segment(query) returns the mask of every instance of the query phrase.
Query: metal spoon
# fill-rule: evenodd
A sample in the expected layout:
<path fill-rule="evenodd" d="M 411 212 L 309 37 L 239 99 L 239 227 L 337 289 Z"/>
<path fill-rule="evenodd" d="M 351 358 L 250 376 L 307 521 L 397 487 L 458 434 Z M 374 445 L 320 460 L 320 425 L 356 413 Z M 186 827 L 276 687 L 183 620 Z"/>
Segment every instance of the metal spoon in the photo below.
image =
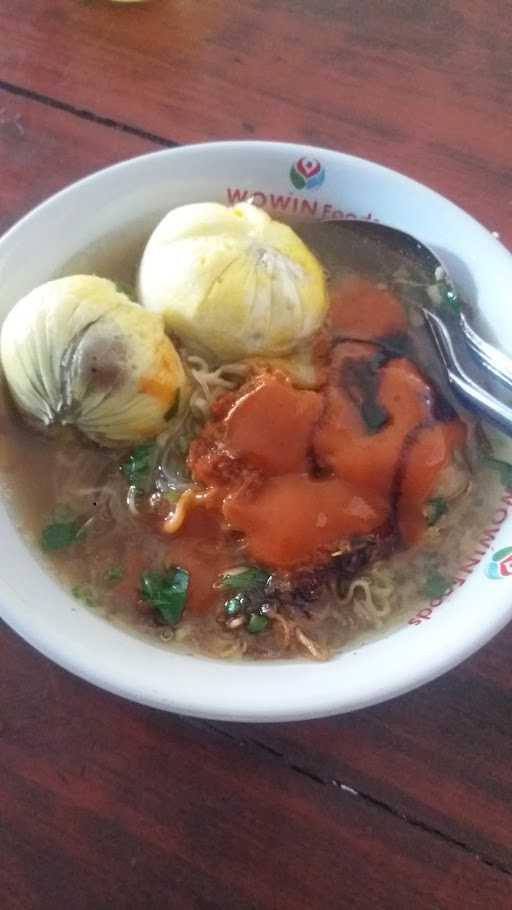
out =
<path fill-rule="evenodd" d="M 505 401 L 512 391 L 512 359 L 478 334 L 468 320 L 462 300 L 444 265 L 428 247 L 407 233 L 380 223 L 354 220 L 345 221 L 311 222 L 300 227 L 299 232 L 305 241 L 318 250 L 323 262 L 325 253 L 330 250 L 333 262 L 343 249 L 352 246 L 351 255 L 355 253 L 370 262 L 376 250 L 380 250 L 383 264 L 387 255 L 393 256 L 394 268 L 399 260 L 424 276 L 415 286 L 422 291 L 415 301 L 423 316 L 451 387 L 456 395 L 473 411 L 497 425 L 508 435 L 512 435 L 512 406 Z"/>

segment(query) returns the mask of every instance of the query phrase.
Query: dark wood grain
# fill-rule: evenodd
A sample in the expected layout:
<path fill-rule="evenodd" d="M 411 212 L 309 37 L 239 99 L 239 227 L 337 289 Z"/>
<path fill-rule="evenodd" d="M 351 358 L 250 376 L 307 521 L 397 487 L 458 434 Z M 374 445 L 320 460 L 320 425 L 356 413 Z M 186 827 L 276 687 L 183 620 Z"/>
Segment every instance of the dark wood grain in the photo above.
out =
<path fill-rule="evenodd" d="M 0 166 L 1 182 L 0 205 L 0 232 L 6 230 L 14 221 L 48 196 L 74 181 L 95 170 L 124 158 L 142 154 L 155 148 L 154 144 L 147 140 L 96 124 L 5 91 L 0 90 Z"/>
<path fill-rule="evenodd" d="M 293 770 L 267 751 L 222 736 L 203 726 L 125 703 L 80 682 L 41 658 L 5 629 L 2 635 L 0 769 L 3 790 L 0 808 L 1 885 L 10 910 L 69 908 L 75 910 L 118 907 L 235 908 L 239 910 L 318 908 L 410 910 L 411 906 L 422 908 L 478 910 L 486 906 L 506 910 L 512 903 L 512 877 L 476 858 L 472 853 L 393 816 L 386 809 L 337 787 L 327 786 Z"/>
<path fill-rule="evenodd" d="M 304 724 L 236 726 L 185 721 L 134 706 L 97 691 L 51 665 L 4 628 L 0 628 L 0 905 L 8 910 L 192 908 L 385 910 L 463 910 L 512 907 L 511 631 L 506 630 L 484 650 L 444 678 L 395 702 L 350 716 Z M 433 185 L 463 205 L 512 245 L 510 152 L 511 142 L 511 20 L 507 2 L 390 0 L 380 4 L 362 0 L 212 2 L 157 0 L 138 6 L 68 0 L 11 0 L 0 7 L 0 77 L 9 87 L 0 93 L 0 231 L 50 193 L 96 168 L 168 143 L 241 135 L 323 143 L 383 161 Z"/>
<path fill-rule="evenodd" d="M 289 139 L 326 145 L 378 160 L 427 183 L 455 200 L 512 244 L 510 147 L 512 140 L 512 18 L 507 0 L 389 0 L 379 3 L 369 0 L 279 0 L 208 0 L 204 3 L 154 0 L 144 5 L 72 0 L 10 0 L 0 8 L 0 79 L 181 143 L 234 136 Z"/>
<path fill-rule="evenodd" d="M 450 840 L 466 845 L 487 860 L 512 872 L 512 780 L 510 766 L 510 745 L 512 730 L 510 708 L 512 631 L 510 627 L 488 646 L 459 668 L 428 686 L 386 705 L 348 716 L 302 724 L 244 726 L 242 734 L 236 726 L 222 725 L 225 731 L 271 748 L 286 761 L 328 782 L 334 780 L 386 805 L 396 815 L 425 826 Z"/>

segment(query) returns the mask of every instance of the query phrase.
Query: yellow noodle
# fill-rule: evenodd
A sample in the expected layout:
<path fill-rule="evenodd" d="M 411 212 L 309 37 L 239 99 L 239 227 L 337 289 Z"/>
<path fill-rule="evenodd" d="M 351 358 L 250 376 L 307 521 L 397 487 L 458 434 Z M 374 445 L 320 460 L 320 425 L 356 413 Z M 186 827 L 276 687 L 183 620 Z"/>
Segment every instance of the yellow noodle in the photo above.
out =
<path fill-rule="evenodd" d="M 182 493 L 171 516 L 164 521 L 162 528 L 163 532 L 169 534 L 174 534 L 181 528 L 186 517 L 189 511 L 199 503 L 205 503 L 209 497 L 208 493 L 190 487 Z"/>

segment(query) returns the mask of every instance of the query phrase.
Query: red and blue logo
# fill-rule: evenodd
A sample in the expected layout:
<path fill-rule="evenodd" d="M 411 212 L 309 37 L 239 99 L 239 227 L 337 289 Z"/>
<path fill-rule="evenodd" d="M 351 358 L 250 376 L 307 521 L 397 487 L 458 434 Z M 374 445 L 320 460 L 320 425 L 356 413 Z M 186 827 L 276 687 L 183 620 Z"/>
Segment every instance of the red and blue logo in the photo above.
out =
<path fill-rule="evenodd" d="M 494 553 L 486 570 L 487 577 L 493 579 L 498 579 L 512 576 L 512 547 L 506 547 L 499 550 Z"/>
<path fill-rule="evenodd" d="M 318 160 L 306 157 L 302 157 L 292 165 L 290 172 L 290 179 L 294 187 L 299 190 L 306 189 L 316 189 L 323 184 L 325 177 L 325 171 Z"/>

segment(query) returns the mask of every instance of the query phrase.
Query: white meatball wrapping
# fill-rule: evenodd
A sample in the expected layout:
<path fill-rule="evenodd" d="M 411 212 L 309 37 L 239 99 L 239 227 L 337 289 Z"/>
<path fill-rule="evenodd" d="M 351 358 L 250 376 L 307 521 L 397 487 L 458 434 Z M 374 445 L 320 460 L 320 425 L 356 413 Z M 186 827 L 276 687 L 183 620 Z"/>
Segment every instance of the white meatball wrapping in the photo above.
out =
<path fill-rule="evenodd" d="M 145 249 L 139 271 L 138 293 L 142 304 L 152 311 L 163 314 L 168 330 L 176 334 L 184 343 L 210 353 L 221 362 L 257 355 L 279 355 L 288 353 L 302 340 L 311 336 L 321 325 L 329 305 L 322 267 L 295 232 L 253 205 L 244 202 L 231 208 L 217 203 L 197 203 L 172 210 L 156 227 Z"/>
<path fill-rule="evenodd" d="M 10 391 L 17 406 L 35 422 L 48 426 L 58 423 L 75 425 L 86 435 L 106 445 L 129 443 L 145 440 L 159 433 L 184 381 L 184 374 L 180 359 L 165 331 L 162 317 L 150 313 L 118 290 L 113 282 L 95 276 L 76 275 L 48 282 L 36 288 L 17 303 L 9 313 L 3 325 L 0 340 L 1 363 Z"/>

